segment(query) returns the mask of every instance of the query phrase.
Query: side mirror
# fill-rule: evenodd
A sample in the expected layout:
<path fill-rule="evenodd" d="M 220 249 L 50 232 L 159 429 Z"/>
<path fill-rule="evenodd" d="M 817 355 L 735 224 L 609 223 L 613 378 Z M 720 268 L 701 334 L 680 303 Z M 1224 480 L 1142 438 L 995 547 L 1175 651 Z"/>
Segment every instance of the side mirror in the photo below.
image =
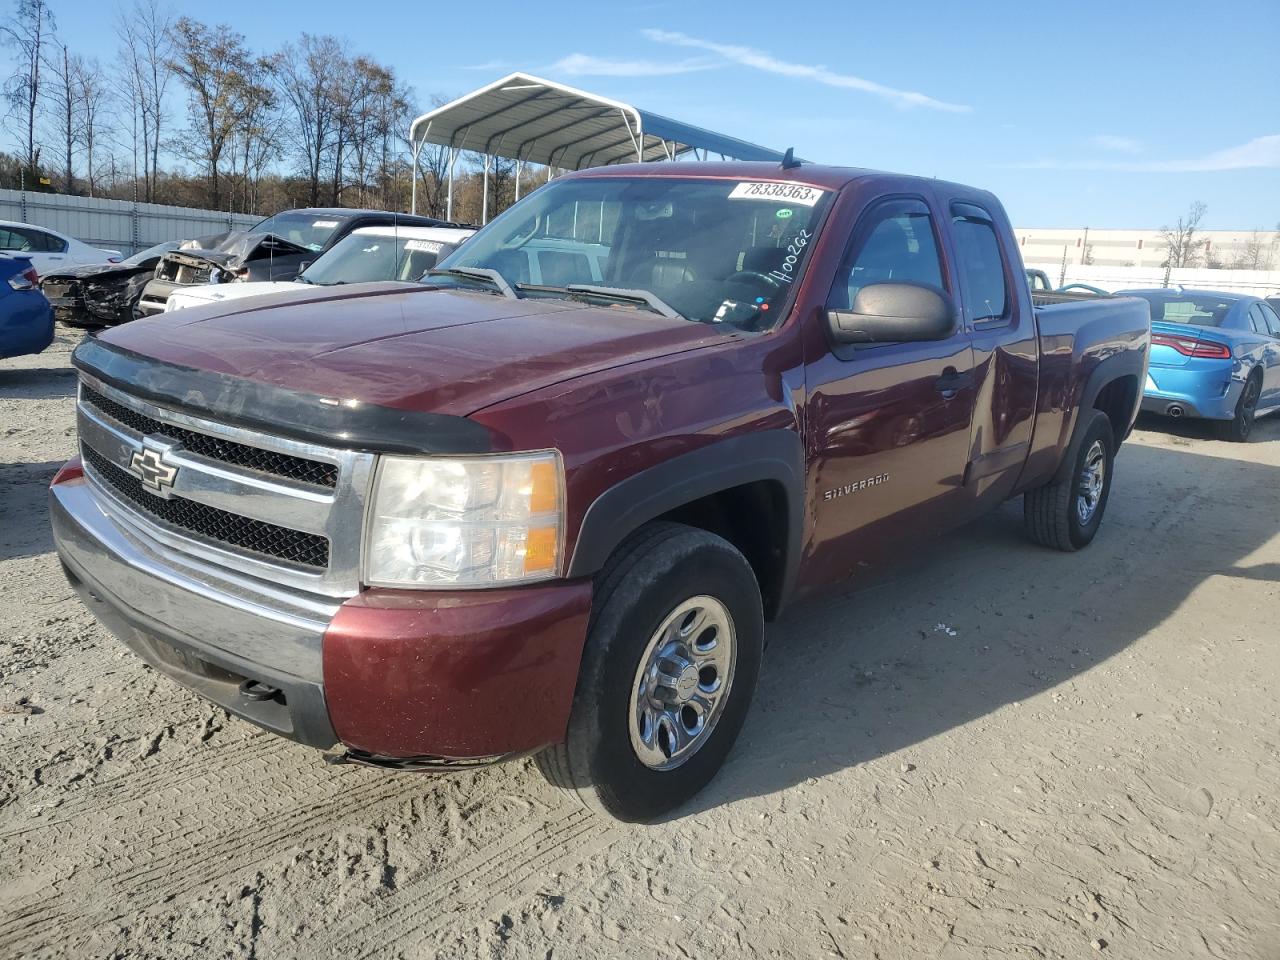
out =
<path fill-rule="evenodd" d="M 933 341 L 942 340 L 951 336 L 956 327 L 956 307 L 950 297 L 938 287 L 916 282 L 879 282 L 865 285 L 857 292 L 850 310 L 827 310 L 828 323 L 833 337 L 837 342 L 858 344 Z"/>

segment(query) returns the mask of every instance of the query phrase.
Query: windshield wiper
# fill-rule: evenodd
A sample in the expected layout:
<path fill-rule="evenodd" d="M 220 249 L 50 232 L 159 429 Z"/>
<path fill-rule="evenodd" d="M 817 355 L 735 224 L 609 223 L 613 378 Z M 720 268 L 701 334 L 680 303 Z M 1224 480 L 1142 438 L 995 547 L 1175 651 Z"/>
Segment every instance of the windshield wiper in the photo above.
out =
<path fill-rule="evenodd" d="M 505 297 L 512 299 L 520 299 L 519 295 L 503 275 L 495 269 L 478 267 L 455 267 L 444 269 L 432 269 L 425 272 L 424 276 L 436 274 L 460 276 L 467 279 L 488 281 Z"/>
<path fill-rule="evenodd" d="M 676 310 L 659 297 L 648 290 L 623 288 L 588 284 L 569 284 L 563 289 L 571 294 L 581 294 L 585 298 L 595 297 L 614 300 L 638 306 L 642 306 L 670 319 L 689 320 L 685 316 Z"/>

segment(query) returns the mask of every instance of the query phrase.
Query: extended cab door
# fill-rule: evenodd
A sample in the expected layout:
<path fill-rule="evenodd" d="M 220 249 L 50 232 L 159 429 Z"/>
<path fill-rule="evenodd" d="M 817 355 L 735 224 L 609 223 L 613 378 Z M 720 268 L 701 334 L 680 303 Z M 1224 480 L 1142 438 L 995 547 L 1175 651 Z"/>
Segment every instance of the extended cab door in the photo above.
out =
<path fill-rule="evenodd" d="M 946 527 L 964 498 L 963 481 L 974 404 L 973 359 L 966 332 L 958 317 L 953 335 L 938 342 L 831 344 L 817 356 L 807 358 L 806 436 L 813 529 L 809 555 L 810 582 L 842 579 L 859 564 L 888 552 L 899 542 Z M 876 201 L 859 216 L 829 293 L 828 308 L 848 311 L 858 290 L 869 282 L 899 280 L 929 283 L 956 296 L 954 281 L 943 255 L 938 212 L 924 196 L 902 196 Z"/>
<path fill-rule="evenodd" d="M 1037 331 L 1030 293 L 1004 212 L 991 198 L 975 191 L 973 197 L 950 195 L 937 198 L 948 205 L 950 241 L 963 304 L 964 322 L 974 350 L 974 373 L 977 390 L 970 448 L 964 468 L 965 484 L 971 495 L 970 511 L 977 512 L 1005 499 L 1013 489 L 1028 455 L 1037 398 L 1039 369 Z"/>

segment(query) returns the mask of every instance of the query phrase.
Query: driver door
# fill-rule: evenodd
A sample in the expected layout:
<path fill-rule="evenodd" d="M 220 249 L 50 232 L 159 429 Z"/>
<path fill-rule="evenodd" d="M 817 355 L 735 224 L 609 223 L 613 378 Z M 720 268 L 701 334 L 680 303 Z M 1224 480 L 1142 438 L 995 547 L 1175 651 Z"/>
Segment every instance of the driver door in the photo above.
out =
<path fill-rule="evenodd" d="M 921 535 L 942 530 L 967 514 L 964 474 L 976 395 L 970 339 L 958 317 L 952 335 L 941 341 L 858 345 L 836 344 L 807 364 L 806 436 L 814 530 L 811 559 L 815 581 L 840 581 L 865 563 L 891 553 Z M 955 283 L 944 257 L 937 214 L 924 197 L 897 197 L 875 203 L 858 219 L 826 305 L 831 309 L 849 309 L 860 286 L 877 281 L 904 280 L 932 284 L 956 297 Z"/>

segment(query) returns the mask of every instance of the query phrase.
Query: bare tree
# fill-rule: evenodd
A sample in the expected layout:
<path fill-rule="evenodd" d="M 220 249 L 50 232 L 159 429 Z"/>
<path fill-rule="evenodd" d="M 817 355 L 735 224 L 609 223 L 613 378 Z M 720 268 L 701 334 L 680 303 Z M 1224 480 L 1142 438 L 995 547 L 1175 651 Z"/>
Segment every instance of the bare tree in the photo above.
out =
<path fill-rule="evenodd" d="M 1275 239 L 1269 242 L 1264 240 L 1261 230 L 1255 229 L 1231 263 L 1232 269 L 1267 270 L 1271 269 L 1276 245 Z"/>
<path fill-rule="evenodd" d="M 116 31 L 120 42 L 120 59 L 123 83 L 133 105 L 135 123 L 141 121 L 144 200 L 155 201 L 160 149 L 167 119 L 165 99 L 173 74 L 170 62 L 173 54 L 171 18 L 158 0 L 135 0 L 132 8 L 118 12 Z"/>
<path fill-rule="evenodd" d="M 4 95 L 13 115 L 19 119 L 21 159 L 26 169 L 33 172 L 38 169 L 41 149 L 36 139 L 36 124 L 39 106 L 44 93 L 41 70 L 46 50 L 54 32 L 54 17 L 45 0 L 18 0 L 13 16 L 0 22 L 0 39 L 16 50 L 15 71 L 5 80 Z"/>
<path fill-rule="evenodd" d="M 1166 286 L 1168 282 L 1168 269 L 1196 266 L 1206 245 L 1206 241 L 1197 237 L 1200 232 L 1200 226 L 1208 206 L 1199 200 L 1191 204 L 1187 214 L 1178 219 L 1174 227 L 1163 226 L 1160 232 L 1161 238 L 1166 247 L 1167 253 L 1164 265 L 1166 269 Z"/>
<path fill-rule="evenodd" d="M 47 86 L 47 97 L 53 108 L 56 124 L 60 154 L 59 159 L 63 169 L 63 190 L 68 193 L 74 193 L 74 160 L 79 142 L 77 134 L 77 121 L 80 111 L 80 89 L 77 77 L 81 69 L 79 57 L 70 54 L 65 44 L 59 44 L 54 48 L 55 54 L 46 65 L 52 75 L 52 81 Z"/>
<path fill-rule="evenodd" d="M 340 107 L 337 86 L 345 72 L 343 66 L 349 59 L 342 42 L 331 36 L 318 37 L 304 33 L 297 45 L 287 45 L 276 58 L 276 70 L 281 90 L 293 116 L 291 143 L 295 156 L 301 163 L 308 181 L 311 206 L 319 204 L 321 169 L 334 141 Z"/>
<path fill-rule="evenodd" d="M 98 60 L 80 60 L 76 77 L 80 113 L 78 124 L 78 134 L 85 153 L 87 186 L 89 196 L 94 196 L 97 188 L 97 170 L 95 155 L 102 138 L 101 130 L 111 105 L 111 91 L 103 70 Z"/>
<path fill-rule="evenodd" d="M 209 203 L 216 209 L 221 209 L 223 200 L 221 180 L 223 155 L 231 139 L 243 122 L 273 96 L 268 82 L 272 67 L 270 61 L 254 57 L 245 45 L 243 36 L 226 25 L 210 27 L 184 17 L 175 22 L 173 33 L 174 54 L 171 67 L 187 89 L 191 128 L 181 145 L 181 152 L 204 167 L 208 181 Z"/>

